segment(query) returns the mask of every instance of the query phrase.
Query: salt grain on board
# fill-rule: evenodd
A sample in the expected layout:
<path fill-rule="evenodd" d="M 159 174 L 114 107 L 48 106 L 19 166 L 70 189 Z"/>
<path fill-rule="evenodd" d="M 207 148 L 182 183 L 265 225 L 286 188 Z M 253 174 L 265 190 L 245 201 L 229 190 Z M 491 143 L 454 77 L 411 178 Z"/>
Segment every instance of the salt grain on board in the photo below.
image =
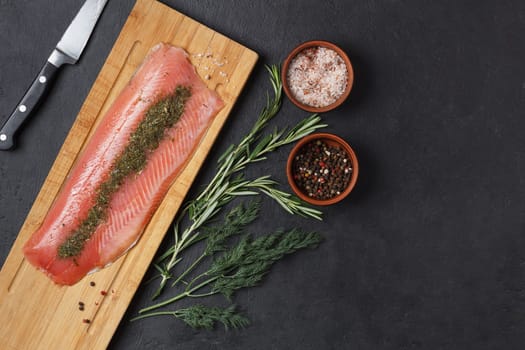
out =
<path fill-rule="evenodd" d="M 210 80 L 215 70 L 213 66 L 218 67 L 222 67 L 228 63 L 226 56 L 222 57 L 222 60 L 214 57 L 214 53 L 210 51 L 206 51 L 205 53 L 195 53 L 191 56 L 195 58 L 203 59 L 200 64 L 200 69 L 211 72 L 211 74 L 206 74 L 204 77 L 205 80 Z M 227 78 L 228 74 L 223 71 L 219 71 L 219 75 L 224 78 Z M 226 79 L 226 82 L 229 82 L 229 79 Z"/>
<path fill-rule="evenodd" d="M 324 107 L 336 102 L 339 97 L 343 94 L 347 86 L 348 72 L 344 61 L 336 51 L 323 47 L 314 47 L 303 50 L 292 59 L 287 72 L 287 77 L 288 85 L 292 93 L 299 102 L 314 107 Z"/>

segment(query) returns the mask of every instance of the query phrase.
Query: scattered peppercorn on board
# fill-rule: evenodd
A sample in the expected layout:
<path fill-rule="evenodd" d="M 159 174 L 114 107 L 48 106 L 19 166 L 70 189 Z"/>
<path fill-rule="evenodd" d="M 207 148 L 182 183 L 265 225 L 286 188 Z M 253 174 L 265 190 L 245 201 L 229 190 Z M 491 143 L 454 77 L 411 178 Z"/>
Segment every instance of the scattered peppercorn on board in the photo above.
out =
<path fill-rule="evenodd" d="M 188 17 L 154 0 L 138 0 L 133 9 L 77 117 L 57 157 L 0 273 L 0 341 L 2 349 L 102 349 L 106 348 L 154 256 L 199 169 L 212 146 L 257 61 L 258 55 L 254 52 Z M 179 176 L 156 212 L 136 246 L 109 267 L 88 276 L 74 286 L 58 286 L 28 263 L 23 257 L 22 246 L 34 231 L 39 227 L 75 161 L 101 118 L 142 61 L 149 49 L 160 41 L 185 48 L 199 74 L 211 89 L 216 90 L 225 102 L 225 106 L 216 117 L 187 166 Z"/>

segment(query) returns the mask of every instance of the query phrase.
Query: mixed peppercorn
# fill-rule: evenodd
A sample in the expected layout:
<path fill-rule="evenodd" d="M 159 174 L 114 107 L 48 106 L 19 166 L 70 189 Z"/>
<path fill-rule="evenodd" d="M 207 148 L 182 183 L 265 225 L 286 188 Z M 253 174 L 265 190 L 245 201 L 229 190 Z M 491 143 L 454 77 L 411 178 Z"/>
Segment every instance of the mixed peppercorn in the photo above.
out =
<path fill-rule="evenodd" d="M 79 301 L 78 304 L 78 308 L 80 311 L 84 311 L 86 306 L 86 305 L 83 301 Z M 93 321 L 91 319 L 85 318 L 81 320 L 84 323 L 89 324 Z M 100 295 L 102 295 L 104 297 L 108 295 L 108 291 L 104 290 L 100 290 Z M 93 281 L 90 281 L 89 284 L 91 287 L 95 287 L 96 285 L 97 284 Z M 99 306 L 100 304 L 100 302 L 99 301 L 95 301 L 94 304 L 95 306 Z M 111 294 L 115 294 L 116 293 L 114 289 L 111 289 Z"/>
<path fill-rule="evenodd" d="M 352 173 L 352 166 L 350 158 L 346 151 L 341 147 L 330 145 L 321 140 L 317 140 L 308 143 L 300 148 L 292 163 L 292 170 L 295 182 L 299 189 L 308 196 L 317 200 L 327 200 L 335 197 L 341 194 L 347 187 L 350 181 Z"/>

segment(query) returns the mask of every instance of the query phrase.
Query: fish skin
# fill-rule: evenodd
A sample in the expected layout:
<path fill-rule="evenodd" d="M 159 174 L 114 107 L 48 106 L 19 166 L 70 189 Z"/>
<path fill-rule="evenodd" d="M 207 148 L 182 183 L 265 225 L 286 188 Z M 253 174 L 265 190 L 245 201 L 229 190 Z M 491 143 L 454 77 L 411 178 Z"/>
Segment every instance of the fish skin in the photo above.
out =
<path fill-rule="evenodd" d="M 147 224 L 176 178 L 192 155 L 215 116 L 224 105 L 219 95 L 206 87 L 183 49 L 161 43 L 152 48 L 139 68 L 107 112 L 73 167 L 56 199 L 39 229 L 35 231 L 23 247 L 24 256 L 34 266 L 45 273 L 57 284 L 73 285 L 90 272 L 109 265 L 133 246 L 138 240 Z M 192 93 L 185 105 L 184 113 L 174 127 L 170 128 L 156 150 L 148 156 L 147 164 L 140 174 L 129 176 L 111 199 L 106 220 L 99 226 L 85 245 L 81 254 L 74 258 L 58 258 L 58 248 L 77 227 L 94 203 L 97 189 L 101 183 L 107 179 L 114 160 L 126 147 L 129 136 L 139 124 L 148 109 L 154 102 L 171 93 L 180 85 L 190 87 Z"/>

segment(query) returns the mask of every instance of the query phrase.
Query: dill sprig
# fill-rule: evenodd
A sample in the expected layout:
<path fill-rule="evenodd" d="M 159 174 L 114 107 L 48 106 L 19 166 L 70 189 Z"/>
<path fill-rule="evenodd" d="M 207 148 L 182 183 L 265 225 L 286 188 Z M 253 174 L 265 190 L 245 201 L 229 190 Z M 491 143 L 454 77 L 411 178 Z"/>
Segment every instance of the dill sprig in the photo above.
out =
<path fill-rule="evenodd" d="M 246 179 L 242 172 L 248 165 L 265 160 L 268 154 L 280 147 L 291 143 L 325 126 L 318 115 L 314 114 L 306 118 L 290 129 L 278 129 L 267 135 L 262 135 L 263 130 L 280 109 L 282 101 L 282 84 L 278 66 L 267 66 L 273 91 L 273 97 L 268 96 L 266 104 L 249 133 L 236 145 L 231 145 L 218 160 L 217 170 L 215 175 L 206 187 L 202 189 L 194 199 L 186 203 L 174 222 L 174 244 L 158 258 L 155 267 L 160 273 L 161 280 L 159 287 L 152 298 L 159 296 L 168 280 L 172 278 L 172 270 L 181 259 L 180 254 L 183 250 L 195 243 L 206 238 L 206 234 L 199 229 L 217 215 L 223 207 L 237 197 L 262 193 L 274 200 L 289 213 L 321 220 L 321 212 L 307 205 L 295 196 L 277 189 L 277 182 L 271 180 L 269 176 L 264 176 L 254 179 Z M 186 227 L 182 228 L 182 220 L 188 220 Z"/>
<path fill-rule="evenodd" d="M 157 315 L 158 313 L 147 313 L 153 310 L 166 306 L 187 297 L 196 298 L 210 296 L 219 293 L 230 299 L 237 290 L 258 285 L 270 270 L 274 263 L 281 259 L 286 255 L 294 253 L 298 250 L 317 246 L 322 240 L 321 235 L 315 232 L 304 232 L 298 229 L 293 229 L 288 231 L 280 231 L 253 239 L 249 234 L 243 236 L 236 245 L 231 248 L 214 260 L 206 271 L 195 277 L 187 284 L 183 292 L 166 300 L 140 310 L 141 318 Z M 207 286 L 209 291 L 198 292 Z"/>
<path fill-rule="evenodd" d="M 242 203 L 236 206 L 226 215 L 222 224 L 217 224 L 212 226 L 204 227 L 201 230 L 202 237 L 206 237 L 206 247 L 200 256 L 182 273 L 178 277 L 173 283 L 172 286 L 174 286 L 196 267 L 205 258 L 227 249 L 226 242 L 229 238 L 242 233 L 243 229 L 257 218 L 259 213 L 260 205 L 259 200 L 251 200 L 246 207 Z"/>
<path fill-rule="evenodd" d="M 250 234 L 245 234 L 234 244 L 229 244 L 233 237 L 242 233 L 258 216 L 260 208 L 260 200 L 251 200 L 246 205 L 242 203 L 232 208 L 224 217 L 221 223 L 215 223 L 201 229 L 206 238 L 206 243 L 202 248 L 202 255 L 180 276 L 185 276 L 205 258 L 210 262 L 205 271 L 186 282 L 182 292 L 175 296 L 151 306 L 142 309 L 132 321 L 157 316 L 169 315 L 179 319 L 195 329 L 203 328 L 210 330 L 214 328 L 217 323 L 222 323 L 226 329 L 235 328 L 244 328 L 249 324 L 249 320 L 235 310 L 235 305 L 224 308 L 199 304 L 180 309 L 170 310 L 157 310 L 187 298 L 200 298 L 222 293 L 229 301 L 237 290 L 257 286 L 269 272 L 274 264 L 285 256 L 298 250 L 317 246 L 322 240 L 320 234 L 313 232 L 303 232 L 297 229 L 286 231 L 278 231 L 274 233 L 253 238 Z"/>
<path fill-rule="evenodd" d="M 271 235 L 261 237 L 253 241 L 248 237 L 242 240 L 238 247 L 239 251 L 232 251 L 232 254 L 226 254 L 218 260 L 214 262 L 208 272 L 210 276 L 218 276 L 217 280 L 215 281 L 211 290 L 214 293 L 220 293 L 230 299 L 237 289 L 256 286 L 269 271 L 272 265 L 286 255 L 294 252 L 300 249 L 317 246 L 321 241 L 321 236 L 315 232 L 305 233 L 296 229 L 286 232 L 277 232 Z"/>
<path fill-rule="evenodd" d="M 161 311 L 139 316 L 132 320 L 136 320 L 147 317 L 166 315 L 170 315 L 176 317 L 195 329 L 203 329 L 212 330 L 218 322 L 222 323 L 226 330 L 246 328 L 250 323 L 249 319 L 236 311 L 236 306 L 232 305 L 226 308 L 208 306 L 200 304 L 197 304 L 192 306 L 174 311 Z"/>
<path fill-rule="evenodd" d="M 203 232 L 208 235 L 206 242 L 206 248 L 203 253 L 204 256 L 211 256 L 217 252 L 224 251 L 226 248 L 225 243 L 228 238 L 240 234 L 245 226 L 246 226 L 253 222 L 258 216 L 259 210 L 260 208 L 259 201 L 255 200 L 249 202 L 247 206 L 241 204 L 235 207 L 225 216 L 224 223 L 208 227 L 204 227 Z"/>

